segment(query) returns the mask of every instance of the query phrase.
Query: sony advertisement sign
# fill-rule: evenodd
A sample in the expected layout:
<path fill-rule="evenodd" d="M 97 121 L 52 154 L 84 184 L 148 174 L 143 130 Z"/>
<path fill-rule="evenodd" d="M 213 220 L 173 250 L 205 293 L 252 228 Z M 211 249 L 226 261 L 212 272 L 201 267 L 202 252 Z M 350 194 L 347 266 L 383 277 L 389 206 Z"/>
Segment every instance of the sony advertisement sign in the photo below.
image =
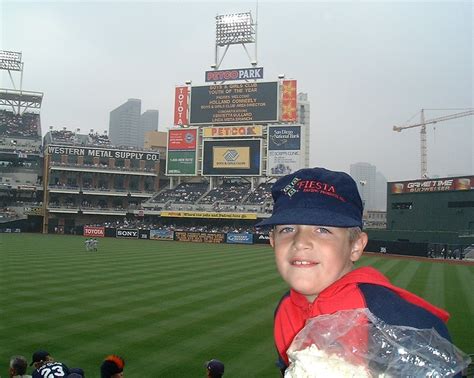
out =
<path fill-rule="evenodd" d="M 139 234 L 139 231 L 136 229 L 117 229 L 116 232 L 116 237 L 119 238 L 138 238 Z"/>

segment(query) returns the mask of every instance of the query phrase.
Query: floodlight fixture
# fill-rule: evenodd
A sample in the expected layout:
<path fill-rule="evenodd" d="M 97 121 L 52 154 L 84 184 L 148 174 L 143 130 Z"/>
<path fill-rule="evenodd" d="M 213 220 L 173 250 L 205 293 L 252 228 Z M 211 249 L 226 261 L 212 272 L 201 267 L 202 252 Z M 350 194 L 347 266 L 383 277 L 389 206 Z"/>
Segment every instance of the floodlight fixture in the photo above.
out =
<path fill-rule="evenodd" d="M 252 17 L 250 12 L 246 12 L 242 13 L 238 13 L 223 15 L 216 15 L 216 46 L 225 46 L 235 44 L 255 43 L 255 25 L 253 22 Z"/>
<path fill-rule="evenodd" d="M 0 69 L 4 70 L 13 71 L 22 71 L 23 67 L 22 58 L 22 53 L 20 52 L 16 52 L 4 50 L 0 50 Z"/>

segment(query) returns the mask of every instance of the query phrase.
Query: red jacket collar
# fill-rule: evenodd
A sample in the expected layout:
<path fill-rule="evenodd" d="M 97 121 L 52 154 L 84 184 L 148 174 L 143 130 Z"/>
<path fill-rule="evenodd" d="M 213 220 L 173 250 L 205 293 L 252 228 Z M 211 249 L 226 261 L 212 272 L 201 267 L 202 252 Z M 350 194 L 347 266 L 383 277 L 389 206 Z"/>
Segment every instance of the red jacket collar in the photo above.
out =
<path fill-rule="evenodd" d="M 364 283 L 380 285 L 388 288 L 394 291 L 404 299 L 411 303 L 421 307 L 434 314 L 445 322 L 449 319 L 449 313 L 442 309 L 435 306 L 418 296 L 408 291 L 393 285 L 390 282 L 384 275 L 377 270 L 371 267 L 362 267 L 351 271 L 322 291 L 315 300 L 314 302 L 327 300 L 331 298 L 340 291 L 344 289 L 348 285 L 353 284 Z M 307 309 L 313 305 L 307 301 L 305 296 L 291 289 L 290 294 L 291 301 L 297 306 L 303 309 Z"/>

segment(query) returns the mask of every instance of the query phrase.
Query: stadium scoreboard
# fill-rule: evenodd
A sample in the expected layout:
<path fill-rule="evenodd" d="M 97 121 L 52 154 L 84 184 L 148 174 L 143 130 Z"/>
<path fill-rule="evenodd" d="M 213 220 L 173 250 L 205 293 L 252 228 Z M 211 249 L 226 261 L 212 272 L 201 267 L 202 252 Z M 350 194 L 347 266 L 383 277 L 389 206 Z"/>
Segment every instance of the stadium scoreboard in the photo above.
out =
<path fill-rule="evenodd" d="M 190 105 L 190 115 L 189 124 L 214 124 L 237 123 L 268 122 L 273 122 L 278 120 L 278 82 L 266 82 L 264 83 L 248 83 L 228 84 L 205 86 L 196 86 L 191 88 Z"/>

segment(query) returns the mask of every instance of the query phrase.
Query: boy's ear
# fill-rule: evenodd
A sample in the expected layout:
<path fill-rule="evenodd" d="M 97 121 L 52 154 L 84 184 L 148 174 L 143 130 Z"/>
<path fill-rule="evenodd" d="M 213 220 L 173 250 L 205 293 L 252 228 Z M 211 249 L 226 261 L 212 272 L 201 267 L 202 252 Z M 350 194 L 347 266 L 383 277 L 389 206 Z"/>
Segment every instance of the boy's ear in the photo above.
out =
<path fill-rule="evenodd" d="M 356 261 L 361 257 L 364 250 L 367 244 L 368 240 L 368 236 L 365 232 L 361 232 L 358 237 L 353 243 L 351 249 L 351 261 L 355 262 Z"/>
<path fill-rule="evenodd" d="M 269 231 L 269 238 L 270 244 L 273 249 L 274 245 L 273 230 L 273 229 Z"/>

